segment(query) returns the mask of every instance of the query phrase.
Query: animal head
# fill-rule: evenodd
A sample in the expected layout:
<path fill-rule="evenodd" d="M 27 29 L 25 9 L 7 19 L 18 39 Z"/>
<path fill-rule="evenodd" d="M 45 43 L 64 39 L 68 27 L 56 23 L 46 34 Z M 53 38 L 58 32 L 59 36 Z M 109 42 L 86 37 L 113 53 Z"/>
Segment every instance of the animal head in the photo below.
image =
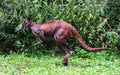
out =
<path fill-rule="evenodd" d="M 22 29 L 25 29 L 31 25 L 31 20 L 32 22 L 31 18 L 26 17 L 26 20 L 22 27 Z"/>

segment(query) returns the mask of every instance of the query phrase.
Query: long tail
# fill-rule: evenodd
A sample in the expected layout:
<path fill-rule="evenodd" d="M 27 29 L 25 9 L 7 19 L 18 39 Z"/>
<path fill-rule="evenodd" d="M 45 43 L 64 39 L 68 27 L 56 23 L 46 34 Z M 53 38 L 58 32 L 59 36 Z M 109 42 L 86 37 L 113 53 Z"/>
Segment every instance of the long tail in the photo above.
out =
<path fill-rule="evenodd" d="M 73 28 L 72 31 L 73 34 L 77 39 L 82 46 L 82 47 L 88 51 L 92 52 L 102 50 L 106 50 L 108 48 L 92 48 L 88 46 L 82 38 L 77 30 L 73 27 L 71 28 Z"/>

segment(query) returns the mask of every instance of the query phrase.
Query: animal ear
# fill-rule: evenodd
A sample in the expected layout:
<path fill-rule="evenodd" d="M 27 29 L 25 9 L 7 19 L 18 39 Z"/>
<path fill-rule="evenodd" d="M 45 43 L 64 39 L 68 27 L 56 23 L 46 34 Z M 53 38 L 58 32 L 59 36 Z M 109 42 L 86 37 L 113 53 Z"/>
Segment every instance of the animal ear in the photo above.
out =
<path fill-rule="evenodd" d="M 29 17 L 27 16 L 26 16 L 26 19 L 29 21 L 33 20 Z"/>

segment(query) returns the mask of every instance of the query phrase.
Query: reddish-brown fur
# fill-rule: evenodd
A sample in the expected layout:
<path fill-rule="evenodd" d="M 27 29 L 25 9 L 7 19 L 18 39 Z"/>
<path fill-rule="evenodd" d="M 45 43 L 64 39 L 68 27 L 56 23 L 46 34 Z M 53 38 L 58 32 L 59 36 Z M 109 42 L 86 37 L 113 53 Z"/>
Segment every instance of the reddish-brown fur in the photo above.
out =
<path fill-rule="evenodd" d="M 58 20 L 53 20 L 53 21 L 42 24 L 37 24 L 31 20 L 29 19 L 28 18 L 26 22 L 23 26 L 23 28 L 25 27 L 26 29 L 25 25 L 27 25 L 27 27 L 30 26 L 31 30 L 37 35 L 40 37 L 44 38 L 43 39 L 39 38 L 43 41 L 44 41 L 45 37 L 50 37 L 54 38 L 54 39 L 58 45 L 60 47 L 66 51 L 66 55 L 63 62 L 65 66 L 66 64 L 67 66 L 68 60 L 68 59 L 71 55 L 73 53 L 72 49 L 68 46 L 66 42 L 68 37 L 70 37 L 72 35 L 76 37 L 76 38 L 82 46 L 84 48 L 88 51 L 92 52 L 101 50 L 105 50 L 108 48 L 92 48 L 87 45 L 86 44 L 84 40 L 82 38 L 79 33 L 75 28 L 76 27 L 74 27 L 70 24 L 64 21 Z M 43 33 L 43 34 L 40 32 L 37 31 L 42 31 Z"/>

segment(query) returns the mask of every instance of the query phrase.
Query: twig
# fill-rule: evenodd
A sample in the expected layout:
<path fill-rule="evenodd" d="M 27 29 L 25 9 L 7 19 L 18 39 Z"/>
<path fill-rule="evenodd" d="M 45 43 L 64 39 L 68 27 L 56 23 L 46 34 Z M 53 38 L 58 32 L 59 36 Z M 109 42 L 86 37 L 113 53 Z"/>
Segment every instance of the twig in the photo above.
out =
<path fill-rule="evenodd" d="M 114 30 L 113 29 L 109 23 L 108 22 L 104 23 L 109 27 L 110 30 Z M 102 22 L 104 20 L 103 16 L 102 18 Z"/>

